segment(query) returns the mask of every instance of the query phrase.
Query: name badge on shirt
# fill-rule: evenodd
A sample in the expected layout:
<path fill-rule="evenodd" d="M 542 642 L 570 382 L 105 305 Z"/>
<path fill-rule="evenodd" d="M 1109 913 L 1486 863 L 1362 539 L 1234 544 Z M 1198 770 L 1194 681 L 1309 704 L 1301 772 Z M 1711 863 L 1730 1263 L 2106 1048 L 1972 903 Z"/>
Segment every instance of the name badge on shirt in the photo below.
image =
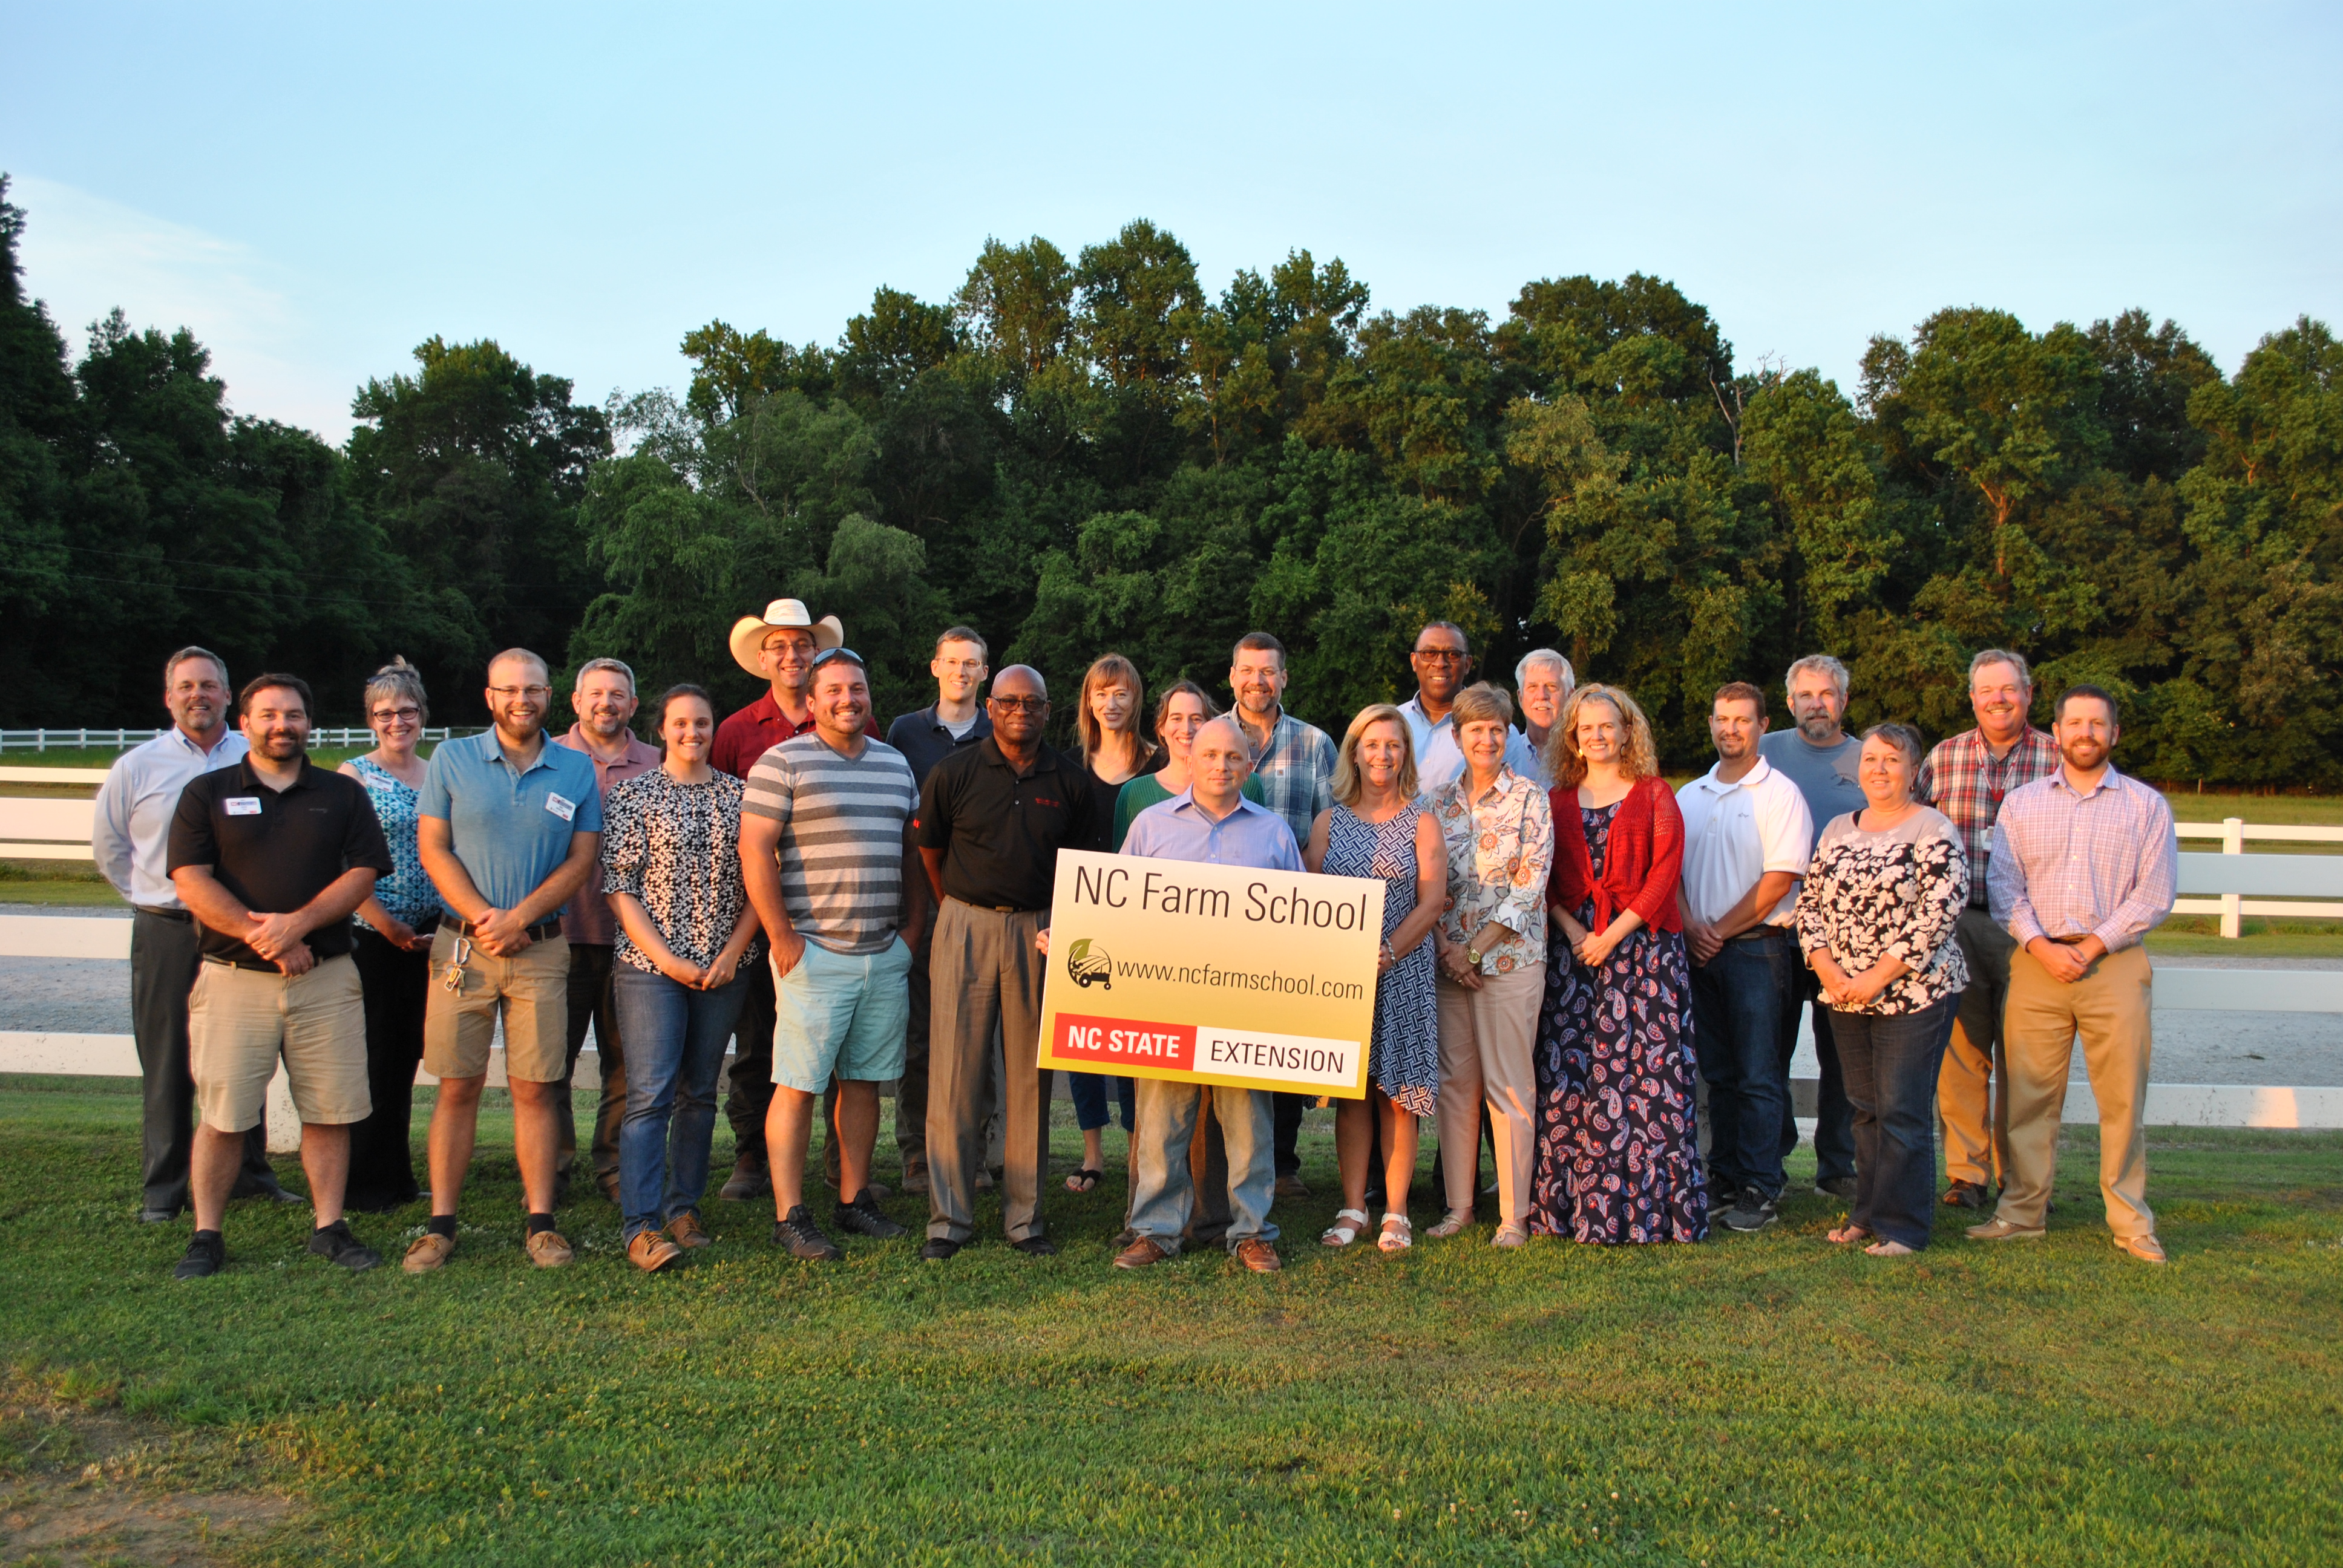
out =
<path fill-rule="evenodd" d="M 226 814 L 232 817 L 262 815 L 262 803 L 257 797 L 225 798 L 223 804 Z"/>
<path fill-rule="evenodd" d="M 572 820 L 578 805 L 557 792 L 548 792 L 546 802 L 546 809 L 566 822 Z"/>

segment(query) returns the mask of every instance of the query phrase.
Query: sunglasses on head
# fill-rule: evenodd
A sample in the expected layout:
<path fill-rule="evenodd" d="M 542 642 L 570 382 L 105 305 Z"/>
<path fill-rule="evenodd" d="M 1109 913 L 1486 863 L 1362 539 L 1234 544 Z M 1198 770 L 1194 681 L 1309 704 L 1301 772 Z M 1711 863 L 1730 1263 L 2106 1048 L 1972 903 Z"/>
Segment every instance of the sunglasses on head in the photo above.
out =
<path fill-rule="evenodd" d="M 841 659 L 850 661 L 858 668 L 868 669 L 865 662 L 858 653 L 842 646 L 823 650 L 815 655 L 809 667 L 810 671 L 818 671 L 829 663 Z"/>

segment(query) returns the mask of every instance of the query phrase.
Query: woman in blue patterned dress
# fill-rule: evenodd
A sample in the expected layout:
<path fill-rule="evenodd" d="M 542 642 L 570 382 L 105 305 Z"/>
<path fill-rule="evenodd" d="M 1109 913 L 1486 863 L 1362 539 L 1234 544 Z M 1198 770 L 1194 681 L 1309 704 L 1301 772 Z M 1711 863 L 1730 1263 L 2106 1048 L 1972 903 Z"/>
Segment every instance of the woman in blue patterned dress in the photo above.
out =
<path fill-rule="evenodd" d="M 1569 943 L 1569 960 L 1551 964 L 1537 1054 L 1541 1122 L 1531 1229 L 1594 1243 L 1700 1241 L 1709 1234 L 1708 1196 L 1697 1146 L 1688 962 L 1676 900 L 1684 832 L 1674 797 L 1659 777 L 1649 724 L 1631 698 L 1614 689 L 1592 684 L 1574 692 L 1549 741 L 1556 844 L 1549 898 L 1555 922 Z"/>
<path fill-rule="evenodd" d="M 1353 719 L 1341 745 L 1332 781 L 1332 807 L 1318 814 L 1302 857 L 1308 869 L 1328 875 L 1382 879 L 1386 888 L 1366 1097 L 1336 1101 L 1336 1141 L 1344 1205 L 1321 1241 L 1331 1246 L 1349 1246 L 1370 1222 L 1364 1208 L 1372 1155 L 1379 1125 L 1386 1161 L 1379 1248 L 1389 1252 L 1413 1245 L 1406 1198 L 1417 1155 L 1417 1119 L 1435 1114 L 1438 1080 L 1438 1020 L 1433 944 L 1427 940 L 1445 901 L 1446 844 L 1433 819 L 1413 801 L 1418 785 L 1410 730 L 1396 706 L 1371 705 Z"/>
<path fill-rule="evenodd" d="M 419 1196 L 412 1159 L 411 1129 L 412 1090 L 421 1056 L 429 980 L 428 953 L 441 907 L 437 892 L 420 864 L 417 848 L 418 791 L 428 771 L 417 749 L 428 716 L 424 687 L 415 668 L 401 657 L 379 670 L 366 687 L 363 705 L 378 746 L 338 769 L 364 786 L 389 845 L 395 867 L 357 911 L 354 958 L 362 983 L 371 1114 L 351 1131 L 346 1207 L 362 1212 L 387 1212 Z"/>

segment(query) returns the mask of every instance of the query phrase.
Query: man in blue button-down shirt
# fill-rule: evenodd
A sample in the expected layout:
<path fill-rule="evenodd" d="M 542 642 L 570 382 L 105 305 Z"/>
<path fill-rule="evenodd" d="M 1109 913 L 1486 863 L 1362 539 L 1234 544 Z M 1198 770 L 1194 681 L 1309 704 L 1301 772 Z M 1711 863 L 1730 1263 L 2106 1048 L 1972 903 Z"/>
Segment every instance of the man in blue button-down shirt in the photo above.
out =
<path fill-rule="evenodd" d="M 417 852 L 446 909 L 432 944 L 423 1066 L 440 1080 L 428 1137 L 433 1216 L 403 1262 L 409 1273 L 438 1269 L 456 1248 L 458 1202 L 472 1153 L 495 1025 L 503 1022 L 516 1149 L 528 1212 L 525 1249 L 540 1268 L 571 1261 L 571 1248 L 554 1228 L 558 1124 L 555 1107 L 567 1070 L 566 1032 L 568 951 L 558 917 L 598 860 L 602 817 L 597 773 L 588 754 L 552 743 L 543 730 L 552 694 L 546 661 L 524 649 L 511 649 L 491 660 L 485 699 L 495 724 L 486 734 L 445 741 L 434 753 L 418 805 Z"/>
<path fill-rule="evenodd" d="M 1191 746 L 1191 789 L 1139 814 L 1120 852 L 1128 855 L 1296 872 L 1303 870 L 1294 836 L 1277 814 L 1241 796 L 1251 765 L 1251 744 L 1232 717 L 1225 716 L 1202 727 Z M 1136 1084 L 1136 1123 L 1132 1137 L 1137 1170 L 1130 1215 L 1135 1241 L 1114 1260 L 1118 1268 L 1142 1268 L 1177 1254 L 1193 1198 L 1188 1153 L 1205 1093 L 1199 1084 L 1141 1079 Z M 1273 1244 L 1278 1229 L 1268 1219 L 1275 1185 L 1271 1096 L 1266 1092 L 1222 1084 L 1210 1088 L 1211 1108 L 1224 1135 L 1230 1223 L 1224 1241 L 1253 1272 L 1273 1272 L 1282 1266 Z"/>
<path fill-rule="evenodd" d="M 2147 1201 L 2144 1122 L 2151 1047 L 2152 974 L 2141 939 L 2170 913 L 2177 890 L 2177 841 L 2170 807 L 2157 791 L 2114 770 L 2107 759 L 2119 737 L 2115 699 L 2098 688 L 2082 685 L 2059 697 L 2054 732 L 2063 759 L 2060 769 L 2006 795 L 1993 829 L 1987 871 L 1991 917 L 2015 939 L 2003 1030 L 2008 1100 L 2008 1151 L 2004 1187 L 1994 1219 L 1967 1231 L 1976 1240 L 1999 1241 L 2041 1237 L 2055 1171 L 2056 1143 L 2074 1043 L 2079 1035 L 2099 1120 L 2101 1184 L 2107 1222 L 2118 1247 L 2145 1262 L 2166 1261 Z"/>

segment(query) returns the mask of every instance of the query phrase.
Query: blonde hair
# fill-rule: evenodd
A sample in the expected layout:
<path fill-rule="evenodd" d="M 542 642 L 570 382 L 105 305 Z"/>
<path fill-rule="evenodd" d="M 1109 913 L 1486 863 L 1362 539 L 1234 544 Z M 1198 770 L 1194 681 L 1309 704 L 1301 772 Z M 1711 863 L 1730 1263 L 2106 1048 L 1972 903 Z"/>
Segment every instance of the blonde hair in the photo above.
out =
<path fill-rule="evenodd" d="M 1332 800 L 1347 808 L 1354 807 L 1363 793 L 1364 779 L 1356 759 L 1364 730 L 1377 723 L 1389 722 L 1396 726 L 1404 750 L 1396 784 L 1403 799 L 1413 799 L 1418 792 L 1419 779 L 1412 733 L 1402 712 L 1395 705 L 1375 704 L 1361 710 L 1352 720 L 1340 745 L 1332 780 Z"/>
<path fill-rule="evenodd" d="M 1081 685 L 1076 720 L 1082 759 L 1087 767 L 1103 744 L 1105 735 L 1090 701 L 1094 689 L 1116 686 L 1127 688 L 1132 695 L 1129 727 L 1119 733 L 1130 736 L 1133 766 L 1142 769 L 1155 749 L 1141 729 L 1139 717 L 1144 707 L 1144 683 L 1133 662 L 1118 653 L 1110 652 L 1098 658 L 1088 669 Z"/>
<path fill-rule="evenodd" d="M 1624 690 L 1600 683 L 1590 683 L 1574 690 L 1546 741 L 1546 761 L 1557 787 L 1574 787 L 1584 779 L 1588 767 L 1576 747 L 1575 731 L 1579 711 L 1587 702 L 1599 701 L 1613 707 L 1628 733 L 1619 765 L 1622 775 L 1632 781 L 1657 775 L 1656 750 L 1647 717 Z"/>

